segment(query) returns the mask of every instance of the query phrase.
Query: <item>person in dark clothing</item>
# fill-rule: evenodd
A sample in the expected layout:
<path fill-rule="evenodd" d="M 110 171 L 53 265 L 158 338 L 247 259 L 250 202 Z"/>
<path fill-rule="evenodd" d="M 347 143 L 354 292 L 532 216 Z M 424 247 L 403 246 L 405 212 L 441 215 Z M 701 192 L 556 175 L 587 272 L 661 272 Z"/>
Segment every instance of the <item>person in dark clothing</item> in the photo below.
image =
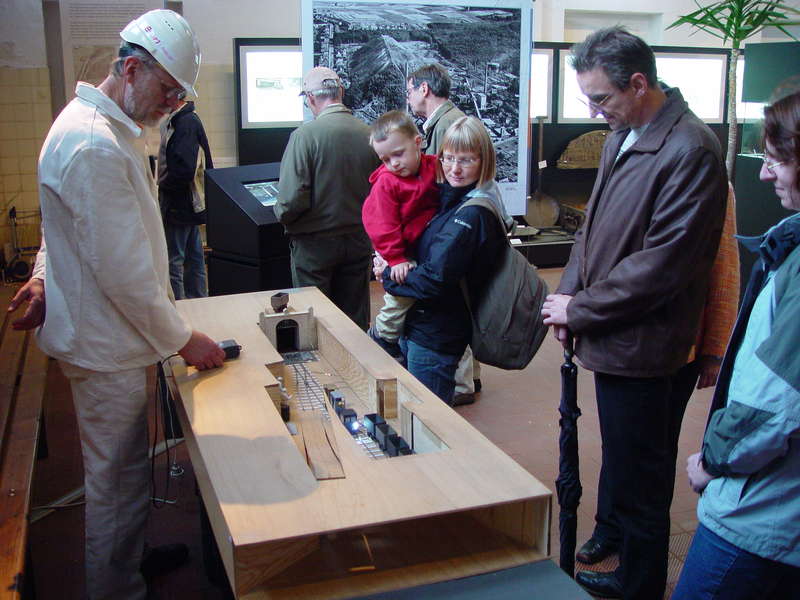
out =
<path fill-rule="evenodd" d="M 206 222 L 203 178 L 205 169 L 214 168 L 205 130 L 192 101 L 186 101 L 163 125 L 158 167 L 158 189 L 169 256 L 169 269 L 171 286 L 176 299 L 204 297 L 208 295 L 203 248 L 199 226 Z"/>
<path fill-rule="evenodd" d="M 579 571 L 574 579 L 593 595 L 628 600 L 654 600 L 663 597 L 667 579 L 670 512 L 681 421 L 698 374 L 689 360 L 697 335 L 725 217 L 727 184 L 721 150 L 716 136 L 690 109 L 677 88 L 664 90 L 659 86 L 653 51 L 643 40 L 619 27 L 598 30 L 573 49 L 573 66 L 591 116 L 602 114 L 612 131 L 605 143 L 585 222 L 579 231 L 556 293 L 548 296 L 543 307 L 544 324 L 554 326 L 554 335 L 563 343 L 574 333 L 576 354 L 585 368 L 594 371 L 598 413 L 602 442 L 602 463 L 598 493 L 598 527 L 576 557 L 593 562 L 619 549 L 620 565 L 614 572 Z M 609 536 L 604 515 L 614 516 L 621 538 L 619 547 Z"/>
<path fill-rule="evenodd" d="M 495 203 L 500 201 L 494 178 L 496 160 L 494 148 L 482 123 L 474 117 L 462 117 L 448 129 L 438 155 L 445 181 L 441 185 L 440 209 L 418 240 L 418 266 L 409 273 L 404 285 L 391 281 L 388 271 L 384 271 L 384 287 L 390 294 L 414 297 L 417 301 L 407 314 L 404 336 L 401 340 L 409 371 L 445 402 L 452 405 L 455 382 L 454 378 L 456 367 L 471 337 L 471 318 L 459 283 L 464 279 L 472 303 L 477 300 L 506 243 L 504 227 L 493 213 L 485 208 L 476 206 L 461 207 L 469 198 L 479 195 L 490 197 Z"/>

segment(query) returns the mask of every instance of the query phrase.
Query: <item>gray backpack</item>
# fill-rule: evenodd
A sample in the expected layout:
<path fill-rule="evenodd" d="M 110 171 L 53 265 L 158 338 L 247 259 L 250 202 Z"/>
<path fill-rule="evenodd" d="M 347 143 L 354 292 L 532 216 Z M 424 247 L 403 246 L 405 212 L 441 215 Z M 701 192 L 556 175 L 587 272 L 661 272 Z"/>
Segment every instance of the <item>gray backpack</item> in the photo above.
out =
<path fill-rule="evenodd" d="M 484 288 L 475 303 L 471 303 L 464 279 L 460 283 L 472 320 L 472 337 L 470 345 L 475 358 L 480 362 L 507 370 L 524 368 L 529 364 L 542 342 L 547 331 L 541 312 L 544 299 L 548 292 L 546 284 L 538 275 L 535 268 L 508 242 L 504 248 L 496 269 L 487 281 Z M 479 206 L 490 210 L 497 218 L 503 232 L 506 228 L 499 210 L 488 197 L 477 197 L 466 200 L 458 210 L 468 206 Z"/>

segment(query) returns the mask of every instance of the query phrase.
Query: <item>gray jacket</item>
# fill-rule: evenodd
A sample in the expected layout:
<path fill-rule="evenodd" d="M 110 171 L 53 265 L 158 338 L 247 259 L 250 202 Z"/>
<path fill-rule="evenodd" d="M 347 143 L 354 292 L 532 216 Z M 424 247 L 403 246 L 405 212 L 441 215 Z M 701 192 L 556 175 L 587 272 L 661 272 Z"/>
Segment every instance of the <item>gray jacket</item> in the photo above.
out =
<path fill-rule="evenodd" d="M 730 347 L 724 361 L 734 363 L 728 386 L 715 393 L 726 396 L 726 405 L 712 414 L 703 442 L 703 463 L 709 473 L 716 476 L 707 486 L 698 504 L 698 518 L 704 525 L 729 542 L 758 556 L 800 567 L 800 422 L 800 357 L 797 350 L 797 341 L 800 334 L 800 250 L 796 233 L 791 251 L 782 263 L 770 266 L 771 274 L 760 292 L 750 313 L 745 333 L 738 348 Z M 799 221 L 800 215 L 794 215 L 772 229 L 776 231 Z M 787 239 L 781 231 L 777 237 Z M 778 245 L 764 244 L 771 249 Z"/>
<path fill-rule="evenodd" d="M 316 234 L 337 235 L 363 231 L 361 216 L 362 205 L 370 190 L 369 176 L 379 163 L 375 153 L 369 144 L 369 127 L 353 115 L 344 105 L 337 104 L 325 108 L 316 119 L 301 126 L 292 133 L 281 162 L 279 188 L 279 197 L 274 208 L 276 216 L 290 235 Z"/>
<path fill-rule="evenodd" d="M 433 119 L 426 123 L 423 152 L 434 155 L 438 153 L 446 130 L 457 120 L 466 115 L 462 111 L 455 106 L 450 100 L 446 100 L 435 112 Z"/>

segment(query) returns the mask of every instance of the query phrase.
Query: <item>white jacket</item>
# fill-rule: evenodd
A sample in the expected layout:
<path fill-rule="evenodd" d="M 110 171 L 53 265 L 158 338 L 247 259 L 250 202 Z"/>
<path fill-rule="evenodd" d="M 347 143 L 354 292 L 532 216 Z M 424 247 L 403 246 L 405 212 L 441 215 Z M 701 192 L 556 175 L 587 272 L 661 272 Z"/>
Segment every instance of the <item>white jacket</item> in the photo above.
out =
<path fill-rule="evenodd" d="M 187 343 L 192 331 L 175 309 L 168 274 L 168 258 L 163 227 L 155 193 L 155 184 L 145 157 L 143 130 L 110 99 L 91 85 L 78 83 L 75 97 L 56 119 L 44 143 L 39 158 L 39 185 L 43 227 L 43 241 L 32 276 L 45 280 L 46 320 L 36 335 L 42 351 L 58 359 L 95 371 L 115 371 L 149 365 L 177 351 Z"/>

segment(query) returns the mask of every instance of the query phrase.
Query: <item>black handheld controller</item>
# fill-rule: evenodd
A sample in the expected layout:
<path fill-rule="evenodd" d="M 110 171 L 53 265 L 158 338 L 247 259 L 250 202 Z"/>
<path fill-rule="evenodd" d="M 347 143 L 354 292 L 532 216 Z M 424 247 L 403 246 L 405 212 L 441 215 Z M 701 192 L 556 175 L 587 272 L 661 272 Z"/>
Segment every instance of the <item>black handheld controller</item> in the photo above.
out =
<path fill-rule="evenodd" d="M 230 359 L 236 358 L 240 355 L 241 347 L 233 338 L 228 340 L 223 340 L 218 343 L 219 347 L 224 351 L 226 361 Z"/>

